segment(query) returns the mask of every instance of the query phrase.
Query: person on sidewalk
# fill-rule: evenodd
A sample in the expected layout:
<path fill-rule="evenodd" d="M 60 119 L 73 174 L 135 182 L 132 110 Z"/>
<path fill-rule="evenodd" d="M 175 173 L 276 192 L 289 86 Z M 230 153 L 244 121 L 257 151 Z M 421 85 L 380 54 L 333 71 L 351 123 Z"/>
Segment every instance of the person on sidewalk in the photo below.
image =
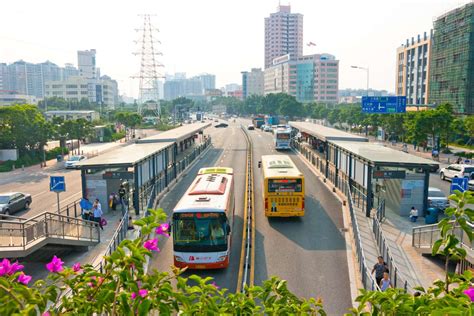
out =
<path fill-rule="evenodd" d="M 378 256 L 378 261 L 374 266 L 371 272 L 372 275 L 375 272 L 376 283 L 379 285 L 384 275 L 384 272 L 388 272 L 388 267 L 384 260 L 382 256 Z"/>
<path fill-rule="evenodd" d="M 392 288 L 391 283 L 391 281 L 389 277 L 389 273 L 388 272 L 384 272 L 383 274 L 383 278 L 381 280 L 379 284 L 381 291 L 385 291 L 389 288 Z"/>
<path fill-rule="evenodd" d="M 101 220 L 103 213 L 99 199 L 96 199 L 93 206 L 93 217 L 94 221 L 98 223 L 99 227 L 103 230 L 103 227 L 101 223 Z"/>
<path fill-rule="evenodd" d="M 91 211 L 93 206 L 91 202 L 89 201 L 87 197 L 81 199 L 80 203 L 79 203 L 82 210 L 82 218 L 85 220 L 91 220 Z"/>
<path fill-rule="evenodd" d="M 410 211 L 410 221 L 415 222 L 416 222 L 419 215 L 419 213 L 417 209 L 415 208 L 417 207 L 412 206 L 412 207 Z"/>

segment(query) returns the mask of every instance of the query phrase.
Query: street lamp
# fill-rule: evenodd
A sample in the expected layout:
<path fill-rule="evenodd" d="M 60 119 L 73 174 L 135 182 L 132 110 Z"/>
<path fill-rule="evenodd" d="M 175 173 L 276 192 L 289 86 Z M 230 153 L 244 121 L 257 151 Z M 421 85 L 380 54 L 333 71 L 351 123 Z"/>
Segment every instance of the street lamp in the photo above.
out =
<path fill-rule="evenodd" d="M 359 69 L 364 70 L 366 71 L 367 75 L 367 96 L 369 96 L 369 67 L 363 67 L 352 65 L 351 68 Z"/>

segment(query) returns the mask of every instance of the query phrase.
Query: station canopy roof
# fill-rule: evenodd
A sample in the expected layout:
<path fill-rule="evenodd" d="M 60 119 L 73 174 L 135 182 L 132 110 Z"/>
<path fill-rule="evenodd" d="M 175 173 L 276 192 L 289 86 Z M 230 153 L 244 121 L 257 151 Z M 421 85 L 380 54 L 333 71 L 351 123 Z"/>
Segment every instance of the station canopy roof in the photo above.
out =
<path fill-rule="evenodd" d="M 307 122 L 302 122 L 290 121 L 289 125 L 297 129 L 301 132 L 303 132 L 319 139 L 323 141 L 340 140 L 349 141 L 366 142 L 369 140 L 365 137 L 359 136 L 336 129 L 328 127 L 318 124 Z"/>
<path fill-rule="evenodd" d="M 364 142 L 340 141 L 332 141 L 329 143 L 333 144 L 347 152 L 351 153 L 375 165 L 382 166 L 414 167 L 427 166 L 431 166 L 439 163 L 433 161 L 384 146 L 380 144 Z"/>
<path fill-rule="evenodd" d="M 156 143 L 134 144 L 122 147 L 120 147 L 95 157 L 84 160 L 76 164 L 76 166 L 82 169 L 95 168 L 131 167 L 148 158 L 173 145 L 173 142 L 163 142 L 158 144 Z"/>
<path fill-rule="evenodd" d="M 152 136 L 137 140 L 137 143 L 148 143 L 169 142 L 180 142 L 188 138 L 210 126 L 212 124 L 209 122 L 203 123 L 199 122 L 199 123 L 186 124 L 181 126 Z"/>

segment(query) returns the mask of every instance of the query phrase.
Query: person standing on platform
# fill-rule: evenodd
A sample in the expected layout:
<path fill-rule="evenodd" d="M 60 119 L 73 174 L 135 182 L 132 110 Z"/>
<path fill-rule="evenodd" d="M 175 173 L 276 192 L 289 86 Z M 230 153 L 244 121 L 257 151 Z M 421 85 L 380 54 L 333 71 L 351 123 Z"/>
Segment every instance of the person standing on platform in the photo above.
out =
<path fill-rule="evenodd" d="M 99 199 L 96 199 L 93 206 L 93 217 L 94 221 L 98 223 L 99 227 L 103 230 L 103 227 L 101 223 L 101 220 L 103 213 Z"/>

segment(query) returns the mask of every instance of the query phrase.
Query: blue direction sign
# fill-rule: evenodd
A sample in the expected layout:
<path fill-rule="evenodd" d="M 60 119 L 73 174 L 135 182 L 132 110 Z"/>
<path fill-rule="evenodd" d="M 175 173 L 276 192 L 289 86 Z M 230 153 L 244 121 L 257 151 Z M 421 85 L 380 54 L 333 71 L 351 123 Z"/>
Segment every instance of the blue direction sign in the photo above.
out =
<path fill-rule="evenodd" d="M 64 176 L 51 176 L 50 179 L 50 191 L 55 192 L 65 192 L 66 190 L 65 180 Z"/>
<path fill-rule="evenodd" d="M 362 111 L 366 113 L 406 113 L 406 96 L 362 96 Z"/>
<path fill-rule="evenodd" d="M 451 184 L 450 191 L 452 194 L 454 190 L 458 190 L 461 192 L 463 192 L 467 190 L 468 188 L 468 183 L 469 179 L 467 178 L 453 178 Z"/>

